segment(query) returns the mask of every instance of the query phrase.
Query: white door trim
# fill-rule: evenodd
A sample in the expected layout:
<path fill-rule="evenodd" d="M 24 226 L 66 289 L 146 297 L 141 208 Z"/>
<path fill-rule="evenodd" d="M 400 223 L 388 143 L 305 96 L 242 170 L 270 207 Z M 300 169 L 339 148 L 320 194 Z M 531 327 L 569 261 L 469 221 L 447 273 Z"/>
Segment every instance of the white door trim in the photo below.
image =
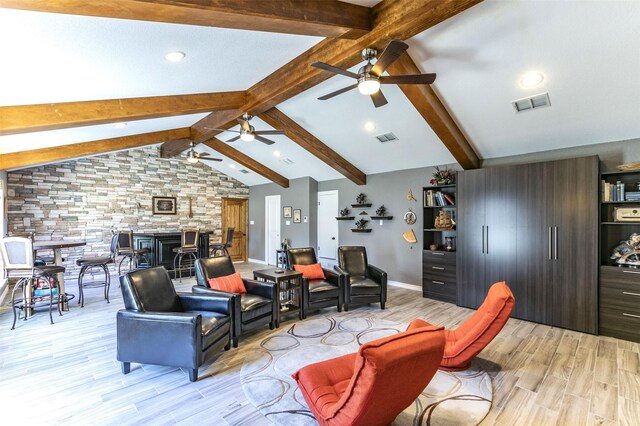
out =
<path fill-rule="evenodd" d="M 269 246 L 270 236 L 269 207 L 269 200 L 277 200 L 278 208 L 278 220 L 276 221 L 277 225 L 277 234 L 281 236 L 281 222 L 280 218 L 281 206 L 281 195 L 270 195 L 265 197 L 265 246 L 264 250 L 265 255 L 264 259 L 266 264 L 269 264 Z"/>
<path fill-rule="evenodd" d="M 335 195 L 338 200 L 338 207 L 339 205 L 339 190 L 330 190 L 326 191 L 317 191 L 317 199 L 320 200 L 320 195 Z M 321 217 L 320 216 L 320 210 L 318 207 L 317 212 L 317 217 L 316 240 L 319 244 L 319 232 L 318 228 L 320 224 Z M 336 247 L 339 247 L 339 227 L 336 236 Z M 318 253 L 318 259 L 320 256 L 319 251 Z M 318 247 L 315 247 L 317 252 Z M 338 215 L 338 212 L 335 213 Z M 337 256 L 336 260 L 337 261 Z"/>

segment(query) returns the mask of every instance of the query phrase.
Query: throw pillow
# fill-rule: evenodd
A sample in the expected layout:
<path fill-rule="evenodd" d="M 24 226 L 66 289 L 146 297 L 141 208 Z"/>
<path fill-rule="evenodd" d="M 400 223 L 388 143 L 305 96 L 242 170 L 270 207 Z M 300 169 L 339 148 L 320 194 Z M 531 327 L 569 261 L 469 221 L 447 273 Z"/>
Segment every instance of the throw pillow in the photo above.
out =
<path fill-rule="evenodd" d="M 326 279 L 322 266 L 318 263 L 314 264 L 308 265 L 293 265 L 295 271 L 302 272 L 304 278 L 309 279 Z"/>
<path fill-rule="evenodd" d="M 246 289 L 242 280 L 240 273 L 236 272 L 236 273 L 226 276 L 219 277 L 215 278 L 211 278 L 207 281 L 211 289 L 218 290 L 231 293 L 238 293 L 242 294 L 247 293 Z"/>

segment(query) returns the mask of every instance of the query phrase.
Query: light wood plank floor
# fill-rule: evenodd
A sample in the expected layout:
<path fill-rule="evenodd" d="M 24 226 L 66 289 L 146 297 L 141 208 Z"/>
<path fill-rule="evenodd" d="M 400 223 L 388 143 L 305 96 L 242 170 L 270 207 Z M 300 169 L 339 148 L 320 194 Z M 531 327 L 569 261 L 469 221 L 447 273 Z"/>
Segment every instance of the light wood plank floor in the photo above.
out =
<path fill-rule="evenodd" d="M 15 331 L 10 331 L 11 311 L 5 307 L 0 310 L 0 403 L 3 408 L 2 423 L 41 424 L 139 424 L 266 425 L 270 423 L 245 399 L 240 382 L 240 370 L 244 358 L 243 343 L 262 338 L 270 332 L 266 327 L 242 339 L 239 348 L 224 353 L 216 360 L 200 368 L 200 380 L 190 384 L 186 371 L 174 368 L 133 364 L 130 375 L 122 375 L 115 358 L 116 342 L 115 312 L 123 307 L 119 289 L 115 284 L 111 290 L 111 304 L 102 300 L 101 289 L 87 289 L 85 307 L 80 309 L 74 300 L 70 311 L 60 317 L 54 316 L 55 325 L 49 325 L 47 313 L 39 313 L 27 322 L 20 321 Z M 479 361 L 494 379 L 494 405 L 482 425 L 640 425 L 640 345 L 611 338 L 594 336 L 511 319 L 503 331 L 479 356 Z M 350 316 L 371 316 L 401 322 L 420 317 L 432 323 L 455 327 L 471 314 L 471 310 L 423 298 L 416 291 L 390 287 L 386 311 L 381 311 L 376 307 L 363 307 L 352 310 Z M 263 265 L 244 263 L 236 266 L 243 275 L 249 277 L 253 269 L 262 269 Z M 184 279 L 182 283 L 176 282 L 178 290 L 189 291 L 194 279 Z M 73 292 L 76 283 L 68 283 L 67 288 Z M 315 315 L 336 312 L 329 308 Z M 292 324 L 291 320 L 284 323 L 281 328 Z"/>

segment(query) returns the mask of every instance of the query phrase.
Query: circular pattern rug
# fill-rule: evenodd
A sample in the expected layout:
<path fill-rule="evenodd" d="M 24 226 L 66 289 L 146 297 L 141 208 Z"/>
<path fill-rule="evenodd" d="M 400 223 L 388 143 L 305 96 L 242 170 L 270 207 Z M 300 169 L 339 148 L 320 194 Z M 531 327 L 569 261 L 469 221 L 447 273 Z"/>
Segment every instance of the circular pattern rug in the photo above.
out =
<path fill-rule="evenodd" d="M 279 329 L 260 341 L 247 345 L 247 354 L 241 371 L 243 391 L 252 404 L 274 424 L 285 426 L 318 425 L 291 375 L 303 366 L 357 351 L 359 346 L 369 341 L 404 331 L 407 325 L 378 319 L 333 316 L 310 319 Z M 493 395 L 491 379 L 486 372 L 473 366 L 469 370 L 458 372 L 447 372 L 439 370 L 417 400 L 397 417 L 393 424 L 398 426 L 439 425 L 450 425 L 471 426 L 479 424 L 489 411 Z"/>

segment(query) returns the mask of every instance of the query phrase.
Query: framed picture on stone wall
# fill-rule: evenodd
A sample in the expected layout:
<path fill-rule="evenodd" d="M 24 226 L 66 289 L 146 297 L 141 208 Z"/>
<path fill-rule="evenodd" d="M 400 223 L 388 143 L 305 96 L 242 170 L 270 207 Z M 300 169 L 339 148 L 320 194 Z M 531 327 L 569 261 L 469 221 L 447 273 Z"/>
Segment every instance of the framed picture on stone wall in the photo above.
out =
<path fill-rule="evenodd" d="M 153 196 L 152 199 L 152 211 L 154 215 L 173 215 L 177 214 L 176 197 L 157 197 Z"/>

